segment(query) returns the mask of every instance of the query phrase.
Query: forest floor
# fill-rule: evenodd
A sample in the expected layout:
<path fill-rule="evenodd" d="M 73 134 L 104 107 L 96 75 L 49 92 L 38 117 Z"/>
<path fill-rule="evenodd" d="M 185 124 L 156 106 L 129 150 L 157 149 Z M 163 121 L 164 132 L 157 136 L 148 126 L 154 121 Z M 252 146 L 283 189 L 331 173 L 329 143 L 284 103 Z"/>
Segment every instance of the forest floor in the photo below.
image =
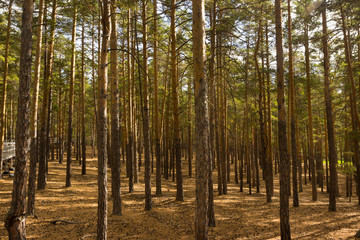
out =
<path fill-rule="evenodd" d="M 87 175 L 81 175 L 81 167 L 73 160 L 72 187 L 65 188 L 65 174 L 66 164 L 60 164 L 56 162 L 50 162 L 47 189 L 36 192 L 36 217 L 27 217 L 27 239 L 96 239 L 97 209 L 97 159 L 88 159 L 87 170 Z M 108 239 L 194 239 L 195 191 L 195 179 L 185 176 L 187 163 L 183 162 L 184 182 L 184 202 L 175 202 L 176 184 L 170 180 L 162 180 L 162 189 L 163 195 L 159 197 L 152 196 L 152 211 L 144 211 L 144 189 L 143 172 L 139 172 L 139 183 L 135 184 L 134 193 L 128 194 L 128 181 L 125 177 L 125 164 L 122 164 L 122 202 L 123 216 L 112 216 L 112 203 L 109 196 L 108 217 Z M 279 214 L 279 188 L 278 175 L 274 176 L 274 187 L 275 191 L 272 203 L 266 204 L 264 182 L 261 181 L 260 193 L 248 194 L 248 186 L 244 185 L 244 192 L 239 192 L 239 185 L 234 183 L 234 175 L 228 185 L 228 195 L 217 196 L 217 175 L 215 170 L 214 175 L 214 188 L 216 227 L 209 229 L 209 239 L 280 239 Z M 299 194 L 300 202 L 300 208 L 292 208 L 292 197 L 290 201 L 291 234 L 293 239 L 354 239 L 354 235 L 360 228 L 360 210 L 355 199 L 350 203 L 348 198 L 343 197 L 345 194 L 344 177 L 340 175 L 340 192 L 342 197 L 337 199 L 337 212 L 328 212 L 328 194 L 318 192 L 318 202 L 311 202 L 311 184 L 303 185 L 303 192 Z M 8 239 L 3 220 L 11 202 L 12 181 L 7 175 L 4 179 L 0 180 L 0 239 Z M 59 223 L 55 225 L 49 222 L 59 219 L 80 223 L 75 224 Z M 152 193 L 155 193 L 155 174 L 152 174 Z M 110 170 L 108 187 L 110 188 Z"/>

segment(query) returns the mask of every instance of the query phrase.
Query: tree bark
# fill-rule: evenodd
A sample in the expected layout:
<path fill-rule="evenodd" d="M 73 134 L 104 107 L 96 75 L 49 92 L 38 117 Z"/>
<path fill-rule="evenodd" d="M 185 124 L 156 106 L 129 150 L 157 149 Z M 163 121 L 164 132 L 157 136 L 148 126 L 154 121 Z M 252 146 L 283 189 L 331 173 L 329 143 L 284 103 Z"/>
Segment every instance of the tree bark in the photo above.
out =
<path fill-rule="evenodd" d="M 107 186 L 107 102 L 108 62 L 108 56 L 109 38 L 111 26 L 110 21 L 110 0 L 101 0 L 101 12 L 102 34 L 102 38 L 99 73 L 98 80 L 98 92 L 97 96 L 98 114 L 97 135 L 98 151 L 98 207 L 97 218 L 98 216 L 97 225 L 97 239 L 107 240 L 107 197 L 108 193 Z"/>
<path fill-rule="evenodd" d="M 154 92 L 155 120 L 154 129 L 155 127 L 155 144 L 156 166 L 156 195 L 158 196 L 162 195 L 161 184 L 161 159 L 160 136 L 159 122 L 158 89 L 158 53 L 157 55 L 158 48 L 158 44 L 157 21 L 157 17 L 158 19 L 157 10 L 157 0 L 154 0 L 153 4 L 154 6 L 154 61 Z"/>
<path fill-rule="evenodd" d="M 16 158 L 15 176 L 14 177 L 12 199 L 10 209 L 7 214 L 5 221 L 5 227 L 8 232 L 9 239 L 20 240 L 26 239 L 25 224 L 26 191 L 27 169 L 28 151 L 29 145 L 28 141 L 29 137 L 30 99 L 31 68 L 32 58 L 32 30 L 33 8 L 33 0 L 24 0 L 22 9 L 23 9 L 22 17 L 21 38 L 20 66 L 19 77 L 19 89 L 18 106 L 15 138 Z"/>
<path fill-rule="evenodd" d="M 295 90 L 293 62 L 292 38 L 292 29 L 291 6 L 291 0 L 288 0 L 288 29 L 289 35 L 288 33 L 289 55 L 289 71 L 290 103 L 290 130 L 291 142 L 292 166 L 293 200 L 293 207 L 299 207 L 298 189 L 297 170 L 297 156 L 296 133 L 296 127 L 295 104 Z"/>
<path fill-rule="evenodd" d="M 85 48 L 85 31 L 84 20 L 82 23 L 82 50 L 81 56 L 82 54 L 81 63 L 81 139 L 82 147 L 81 151 L 82 155 L 82 174 L 85 175 L 86 173 L 86 139 L 85 118 L 85 69 L 85 52 L 84 54 Z"/>
<path fill-rule="evenodd" d="M 336 170 L 337 158 L 335 141 L 334 128 L 333 115 L 332 104 L 332 100 L 330 87 L 329 70 L 329 62 L 328 41 L 326 9 L 327 5 L 326 0 L 325 0 L 322 7 L 322 22 L 323 32 L 322 39 L 324 58 L 324 80 L 325 90 L 324 88 L 325 96 L 326 113 L 327 123 L 328 142 L 329 152 L 329 156 L 330 178 L 329 201 L 329 211 L 336 211 L 336 184 L 337 172 Z"/>
<path fill-rule="evenodd" d="M 209 147 L 209 124 L 208 101 L 208 85 L 206 77 L 206 49 L 205 40 L 206 36 L 205 29 L 205 5 L 204 0 L 193 0 L 193 47 L 194 69 L 195 97 L 195 121 L 196 143 L 195 147 L 196 151 L 196 204 L 195 229 L 195 239 L 208 239 L 208 178 L 209 166 L 211 162 Z"/>
<path fill-rule="evenodd" d="M 113 215 L 121 215 L 122 213 L 120 181 L 120 174 L 121 154 L 120 150 L 121 144 L 121 140 L 119 122 L 119 93 L 118 68 L 117 43 L 117 33 L 116 4 L 115 0 L 111 0 L 111 28 L 110 49 L 111 47 L 110 56 L 110 63 L 111 99 L 111 160 L 112 164 L 111 169 L 112 191 L 113 203 Z"/>
<path fill-rule="evenodd" d="M 42 48 L 42 44 L 43 14 L 43 10 L 44 4 L 43 0 L 39 0 L 39 10 L 37 32 L 36 50 L 34 72 L 34 78 L 32 84 L 31 114 L 30 121 L 30 135 L 31 139 L 30 148 L 30 160 L 29 173 L 28 190 L 28 194 L 27 213 L 33 216 L 35 208 L 35 195 L 36 173 L 36 167 L 38 154 L 37 135 L 37 122 L 38 102 L 39 86 L 40 72 L 41 52 Z"/>
<path fill-rule="evenodd" d="M 150 169 L 151 171 L 150 158 L 150 138 L 149 115 L 149 111 L 148 76 L 148 72 L 147 55 L 148 57 L 147 48 L 147 25 L 146 20 L 147 22 L 146 15 L 146 0 L 142 0 L 142 11 L 143 33 L 143 72 L 144 70 L 143 79 L 143 101 L 142 105 L 143 123 L 144 150 L 145 158 L 145 171 L 144 175 L 145 189 L 145 210 L 152 210 L 151 199 L 151 176 Z M 141 81 L 140 86 L 141 88 Z M 139 158 L 140 160 L 140 155 Z"/>
<path fill-rule="evenodd" d="M 284 62 L 283 47 L 282 24 L 282 9 L 281 11 L 282 4 L 281 0 L 275 0 L 275 17 L 276 39 L 276 53 L 277 69 L 277 85 L 278 117 L 278 140 L 280 160 L 280 221 L 281 239 L 286 240 L 291 239 L 290 229 L 289 214 L 289 199 L 288 182 L 286 171 L 288 171 L 288 156 L 287 145 L 286 122 L 285 100 L 284 95 Z"/>
<path fill-rule="evenodd" d="M 176 57 L 177 59 L 176 48 L 176 34 L 175 30 L 176 4 L 176 0 L 172 0 L 171 3 L 171 68 L 172 90 L 173 111 L 174 123 L 174 136 L 176 171 L 176 183 L 177 187 L 176 200 L 179 201 L 183 201 L 184 194 L 183 191 L 183 185 L 182 168 L 181 155 L 180 132 L 179 114 L 178 91 L 177 70 Z"/>
<path fill-rule="evenodd" d="M 68 111 L 69 113 L 68 118 L 68 122 L 67 151 L 67 156 L 66 177 L 66 187 L 71 187 L 71 166 L 72 158 L 71 160 L 72 154 L 71 150 L 72 146 L 72 141 L 73 123 L 72 114 L 73 116 L 74 100 L 74 91 L 75 69 L 75 56 L 76 58 L 75 49 L 76 33 L 77 11 L 77 6 L 75 1 L 73 2 L 74 6 L 73 20 L 72 35 L 72 51 L 70 80 L 69 98 L 69 102 Z"/>

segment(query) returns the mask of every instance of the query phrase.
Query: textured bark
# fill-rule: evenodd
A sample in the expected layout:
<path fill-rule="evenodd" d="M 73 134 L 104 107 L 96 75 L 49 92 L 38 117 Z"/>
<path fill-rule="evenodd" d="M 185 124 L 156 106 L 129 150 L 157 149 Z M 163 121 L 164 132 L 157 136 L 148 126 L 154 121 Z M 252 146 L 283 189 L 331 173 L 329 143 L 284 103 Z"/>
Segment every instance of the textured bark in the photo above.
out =
<path fill-rule="evenodd" d="M 184 196 L 183 189 L 182 165 L 181 158 L 181 154 L 180 131 L 179 114 L 178 91 L 177 70 L 177 66 L 176 42 L 175 24 L 176 10 L 176 0 L 172 0 L 171 3 L 171 62 L 172 95 L 173 109 L 173 114 L 174 122 L 173 126 L 174 130 L 174 144 L 175 150 L 176 172 L 176 183 L 177 187 L 176 200 L 179 201 L 183 201 Z"/>
<path fill-rule="evenodd" d="M 322 7 L 322 22 L 323 32 L 322 39 L 324 58 L 324 68 L 325 102 L 326 108 L 327 128 L 328 138 L 329 156 L 330 178 L 329 201 L 329 211 L 336 211 L 336 186 L 337 172 L 336 170 L 337 158 L 335 141 L 334 128 L 333 115 L 332 104 L 332 100 L 330 87 L 329 70 L 329 54 L 327 45 L 328 43 L 327 27 L 326 6 L 327 4 L 325 0 Z"/>
<path fill-rule="evenodd" d="M 72 158 L 71 160 L 72 154 L 71 150 L 72 144 L 73 121 L 73 117 L 74 99 L 74 91 L 75 69 L 75 56 L 76 58 L 75 49 L 76 33 L 77 11 L 77 6 L 75 2 L 76 1 L 73 2 L 74 6 L 73 20 L 72 35 L 72 53 L 70 75 L 70 82 L 68 110 L 68 121 L 67 150 L 67 156 L 66 177 L 66 187 L 71 187 L 71 166 Z"/>
<path fill-rule="evenodd" d="M 286 171 L 288 171 L 288 158 L 287 145 L 286 122 L 285 102 L 284 93 L 284 62 L 283 47 L 282 24 L 282 11 L 281 9 L 282 5 L 281 0 L 275 0 L 275 17 L 276 39 L 276 44 L 277 76 L 277 90 L 278 112 L 278 141 L 280 161 L 280 221 L 281 239 L 286 240 L 291 239 L 290 231 L 289 212 L 289 199 L 288 182 Z"/>
<path fill-rule="evenodd" d="M 100 58 L 100 65 L 98 79 L 98 92 L 97 96 L 98 114 L 97 132 L 98 154 L 98 191 L 97 234 L 97 239 L 101 239 L 103 240 L 107 239 L 107 197 L 108 193 L 107 186 L 107 102 L 108 62 L 108 53 L 110 29 L 110 0 L 105 0 L 100 2 L 101 6 L 102 40 Z"/>
<path fill-rule="evenodd" d="M 12 8 L 13 0 L 9 0 L 8 13 L 7 22 L 6 39 L 5 48 L 4 63 L 3 78 L 2 91 L 2 95 L 0 109 L 0 178 L 2 178 L 3 168 L 2 154 L 6 125 L 5 117 L 6 113 L 6 107 L 7 89 L 8 67 L 9 52 L 10 46 L 10 36 L 11 22 Z"/>
<path fill-rule="evenodd" d="M 293 61 L 292 38 L 292 29 L 291 6 L 291 0 L 288 0 L 288 29 L 289 35 L 288 33 L 289 53 L 289 69 L 290 99 L 290 128 L 291 142 L 292 166 L 293 200 L 293 207 L 299 207 L 298 189 L 297 170 L 297 156 L 296 133 L 296 127 L 295 104 L 295 93 L 294 72 Z"/>
<path fill-rule="evenodd" d="M 142 105 L 143 123 L 143 135 L 144 143 L 145 165 L 144 181 L 145 183 L 145 210 L 151 210 L 152 207 L 151 202 L 151 176 L 150 169 L 151 171 L 150 158 L 150 139 L 149 116 L 149 108 L 148 79 L 147 48 L 147 25 L 146 20 L 147 22 L 146 15 L 146 0 L 143 0 L 142 5 L 142 12 L 143 34 L 143 72 L 144 70 L 143 79 L 143 101 Z M 140 155 L 139 158 L 140 160 Z"/>
<path fill-rule="evenodd" d="M 157 0 L 154 0 L 153 4 L 154 6 L 154 14 L 153 12 L 154 18 L 154 63 L 154 102 L 155 110 L 154 114 L 155 120 L 154 118 L 155 138 L 155 144 L 156 166 L 156 194 L 157 196 L 162 195 L 161 184 L 161 159 L 160 136 L 159 116 L 158 95 L 158 57 L 157 53 L 158 49 L 158 45 L 157 20 L 158 17 L 157 12 Z"/>
<path fill-rule="evenodd" d="M 196 155 L 196 202 L 195 225 L 195 239 L 208 239 L 208 173 L 210 169 L 209 166 L 211 162 L 209 147 L 209 125 L 208 102 L 208 86 L 206 76 L 206 49 L 205 40 L 206 36 L 205 29 L 205 5 L 204 0 L 193 0 L 193 46 L 194 68 L 195 98 L 195 131 L 196 143 L 195 147 Z"/>
<path fill-rule="evenodd" d="M 111 168 L 112 192 L 113 202 L 113 215 L 121 215 L 122 213 L 120 181 L 120 174 L 121 154 L 120 149 L 121 145 L 121 141 L 119 121 L 119 97 L 118 64 L 118 58 L 116 48 L 117 50 L 117 32 L 116 5 L 115 0 L 111 0 L 111 34 L 110 47 L 112 50 L 110 53 L 110 65 L 111 97 L 111 163 L 112 161 Z"/>
<path fill-rule="evenodd" d="M 31 64 L 32 62 L 32 29 L 33 7 L 33 0 L 23 0 L 23 6 L 21 36 L 20 68 L 19 75 L 19 91 L 17 117 L 15 139 L 16 157 L 16 163 L 11 205 L 5 220 L 5 227 L 8 232 L 9 239 L 19 240 L 26 239 L 25 224 L 26 191 L 27 171 L 27 165 L 29 144 L 28 141 L 29 137 L 30 103 Z"/>

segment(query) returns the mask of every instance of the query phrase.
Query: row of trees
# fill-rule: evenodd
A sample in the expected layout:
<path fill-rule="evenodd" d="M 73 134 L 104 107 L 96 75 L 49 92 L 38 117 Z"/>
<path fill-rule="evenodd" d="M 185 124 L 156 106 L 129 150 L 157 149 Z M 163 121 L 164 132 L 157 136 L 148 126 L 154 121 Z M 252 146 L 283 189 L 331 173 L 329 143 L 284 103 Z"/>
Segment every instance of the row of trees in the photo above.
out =
<path fill-rule="evenodd" d="M 359 74 L 357 62 L 360 58 L 359 21 L 356 11 L 360 8 L 358 1 L 287 1 L 284 9 L 280 0 L 270 1 L 192 1 L 110 1 L 88 2 L 39 0 L 36 7 L 39 13 L 32 24 L 33 1 L 24 1 L 22 23 L 19 22 L 19 10 L 16 3 L 11 0 L 6 4 L 9 11 L 0 16 L 7 19 L 3 39 L 4 73 L 2 90 L 0 150 L 6 136 L 15 136 L 17 156 L 13 201 L 6 223 L 7 229 L 25 237 L 25 198 L 27 194 L 27 214 L 35 214 L 36 179 L 38 189 L 46 188 L 48 162 L 56 159 L 62 164 L 66 150 L 66 187 L 71 187 L 73 150 L 78 161 L 82 166 L 82 174 L 86 174 L 86 145 L 91 146 L 91 155 L 95 156 L 95 143 L 97 143 L 99 199 L 98 216 L 98 235 L 100 239 L 106 239 L 107 217 L 107 165 L 111 168 L 111 195 L 113 199 L 113 213 L 121 216 L 120 161 L 126 163 L 129 192 L 133 191 L 143 164 L 145 184 L 145 210 L 151 210 L 151 172 L 156 171 L 156 196 L 162 196 L 161 181 L 171 179 L 176 182 L 176 200 L 183 201 L 183 160 L 187 161 L 189 178 L 193 176 L 193 143 L 196 156 L 195 164 L 197 193 L 196 234 L 198 239 L 207 239 L 207 226 L 215 226 L 213 195 L 213 171 L 217 171 L 217 190 L 219 195 L 227 194 L 227 185 L 231 180 L 231 165 L 234 164 L 234 181 L 243 192 L 246 183 L 250 195 L 254 186 L 259 193 L 261 176 L 265 181 L 266 201 L 272 202 L 274 174 L 280 173 L 280 205 L 281 235 L 283 239 L 290 239 L 289 211 L 290 171 L 292 176 L 293 207 L 298 207 L 301 203 L 298 194 L 310 180 L 312 185 L 312 200 L 317 201 L 317 186 L 329 192 L 329 211 L 336 211 L 336 197 L 339 193 L 337 173 L 339 169 L 346 174 L 347 196 L 351 196 L 353 178 L 356 183 L 359 200 L 359 150 L 357 100 L 360 82 L 355 81 Z M 26 166 L 28 143 L 30 147 L 30 163 L 28 180 Z M 31 42 L 31 35 L 37 35 L 36 42 Z M 283 8 L 288 20 L 283 21 Z M 20 68 L 15 64 L 20 57 Z M 22 49 L 16 47 L 20 40 Z M 195 114 L 195 126 L 191 125 Z M 17 115 L 13 107 L 18 106 Z M 30 100 L 30 81 L 32 92 Z"/>

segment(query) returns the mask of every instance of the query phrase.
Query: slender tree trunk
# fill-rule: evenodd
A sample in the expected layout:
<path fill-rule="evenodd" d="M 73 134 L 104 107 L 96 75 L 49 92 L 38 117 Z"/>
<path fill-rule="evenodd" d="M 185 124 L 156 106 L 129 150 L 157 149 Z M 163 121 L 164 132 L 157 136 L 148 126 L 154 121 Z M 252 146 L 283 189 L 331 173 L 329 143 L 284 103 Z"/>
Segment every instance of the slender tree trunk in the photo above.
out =
<path fill-rule="evenodd" d="M 51 87 L 53 67 L 54 45 L 55 29 L 56 13 L 57 3 L 56 0 L 53 4 L 52 21 L 50 29 L 50 38 L 48 46 L 47 53 L 45 72 L 44 77 L 44 89 L 43 104 L 42 104 L 40 136 L 40 144 L 39 153 L 39 157 L 38 186 L 37 184 L 38 189 L 45 189 L 46 185 L 47 165 L 48 156 L 47 154 L 49 149 L 48 140 L 48 132 L 49 134 L 48 128 L 50 112 L 51 91 Z"/>
<path fill-rule="evenodd" d="M 132 76 L 132 71 L 133 71 L 131 62 L 134 60 L 130 58 L 130 52 L 132 51 L 131 44 L 133 42 L 132 39 L 133 34 L 131 34 L 131 39 L 130 36 L 130 26 L 132 26 L 131 22 L 131 13 L 129 8 L 128 12 L 128 16 L 127 37 L 127 63 L 128 85 L 128 89 L 129 87 L 128 96 L 128 131 L 127 160 L 127 175 L 129 178 L 129 191 L 130 193 L 134 191 L 133 184 L 133 167 L 132 161 L 133 163 L 133 130 L 132 132 L 133 126 L 133 102 L 132 95 L 133 97 Z"/>
<path fill-rule="evenodd" d="M 291 6 L 291 0 L 288 0 L 288 27 L 289 35 L 288 33 L 289 55 L 289 77 L 290 97 L 289 95 L 290 101 L 290 118 L 291 146 L 292 161 L 293 195 L 293 207 L 299 207 L 298 189 L 297 170 L 297 156 L 296 133 L 296 127 L 295 104 L 295 90 L 293 62 L 292 38 L 292 29 Z"/>
<path fill-rule="evenodd" d="M 85 47 L 85 31 L 84 20 L 82 23 L 82 51 L 81 56 L 82 54 L 81 63 L 81 135 L 82 151 L 81 149 L 82 155 L 82 174 L 85 175 L 86 173 L 86 139 L 85 118 L 85 69 L 85 53 L 84 55 Z"/>
<path fill-rule="evenodd" d="M 38 101 L 39 89 L 40 69 L 42 44 L 43 14 L 43 10 L 44 4 L 43 0 L 39 0 L 39 10 L 37 32 L 36 50 L 34 72 L 34 78 L 32 84 L 31 114 L 30 121 L 30 136 L 31 140 L 30 147 L 30 164 L 29 171 L 28 194 L 27 213 L 34 216 L 35 206 L 35 195 L 36 173 L 36 168 L 38 155 L 37 132 L 37 123 Z"/>
<path fill-rule="evenodd" d="M 143 79 L 143 85 L 142 87 L 140 81 L 140 88 L 143 87 L 143 98 L 142 102 L 143 126 L 144 147 L 145 161 L 145 171 L 144 175 L 145 189 L 145 210 L 152 210 L 151 197 L 151 176 L 150 169 L 151 171 L 150 154 L 150 138 L 149 115 L 149 99 L 148 88 L 148 70 L 147 55 L 148 57 L 147 48 L 147 25 L 146 20 L 147 22 L 146 15 L 146 0 L 142 0 L 142 11 L 143 33 L 143 72 L 144 70 Z M 139 158 L 140 160 L 140 155 Z"/>
<path fill-rule="evenodd" d="M 76 33 L 77 11 L 77 6 L 75 2 L 76 1 L 73 2 L 74 6 L 73 20 L 72 35 L 72 51 L 70 80 L 69 99 L 69 106 L 68 113 L 69 111 L 68 120 L 67 153 L 67 157 L 66 178 L 66 187 L 71 187 L 71 164 L 72 160 L 71 159 L 72 155 L 71 151 L 72 143 L 73 121 L 72 117 L 73 119 L 74 97 L 74 91 L 75 69 L 75 56 L 76 58 L 75 49 Z"/>
<path fill-rule="evenodd" d="M 113 215 L 121 215 L 122 213 L 121 199 L 120 178 L 120 168 L 121 158 L 120 153 L 121 140 L 119 124 L 119 97 L 118 68 L 117 43 L 117 22 L 116 15 L 117 17 L 116 5 L 115 0 L 111 0 L 111 28 L 110 49 L 111 47 L 110 56 L 110 70 L 111 92 L 111 160 L 112 164 L 111 169 L 112 191 L 113 203 Z"/>
<path fill-rule="evenodd" d="M 188 122 L 188 167 L 189 175 L 190 179 L 192 176 L 192 159 L 193 155 L 192 144 L 192 133 L 191 114 L 191 93 L 192 93 L 191 89 L 191 85 L 190 81 L 191 81 L 189 78 L 188 85 L 188 120 L 187 118 Z"/>
<path fill-rule="evenodd" d="M 29 137 L 30 103 L 31 64 L 32 62 L 32 29 L 33 7 L 33 0 L 23 0 L 23 6 L 21 34 L 21 46 L 20 59 L 18 107 L 16 129 L 15 137 L 16 159 L 15 175 L 14 177 L 12 199 L 10 209 L 6 216 L 5 223 L 5 227 L 8 232 L 9 239 L 17 239 L 21 240 L 26 239 L 25 225 L 26 189 L 27 171 L 28 149 L 29 145 L 28 141 Z"/>
<path fill-rule="evenodd" d="M 281 239 L 286 240 L 291 239 L 290 229 L 289 214 L 289 199 L 288 182 L 286 171 L 288 171 L 288 163 L 289 165 L 288 156 L 287 145 L 286 122 L 285 100 L 284 95 L 284 62 L 283 47 L 282 24 L 282 9 L 281 11 L 282 4 L 281 0 L 275 0 L 275 16 L 276 38 L 276 48 L 277 72 L 278 114 L 278 140 L 280 160 L 280 221 Z"/>
<path fill-rule="evenodd" d="M 267 86 L 267 108 L 268 128 L 268 143 L 267 152 L 268 154 L 267 159 L 269 179 L 270 183 L 271 195 L 272 197 L 274 193 L 273 180 L 273 162 L 272 157 L 273 159 L 272 144 L 272 127 L 271 108 L 270 79 L 270 72 L 269 47 L 268 26 L 268 21 L 266 21 L 266 64 L 267 72 L 266 70 Z"/>
<path fill-rule="evenodd" d="M 110 0 L 100 0 L 101 6 L 102 39 L 102 40 L 98 81 L 98 92 L 97 96 L 98 114 L 97 132 L 98 154 L 98 207 L 97 218 L 98 216 L 97 225 L 97 239 L 107 240 L 107 197 L 108 193 L 107 186 L 107 125 L 107 87 L 108 77 L 107 73 L 108 67 L 108 56 L 109 38 L 111 26 L 110 21 Z"/>
<path fill-rule="evenodd" d="M 344 38 L 345 55 L 346 59 L 347 67 L 348 85 L 350 85 L 350 100 L 351 114 L 352 130 L 357 133 L 360 128 L 360 123 L 358 115 L 357 106 L 357 101 L 356 88 L 354 79 L 353 66 L 351 56 L 351 50 L 349 44 L 348 36 L 346 32 L 346 28 L 344 12 L 342 5 L 341 7 L 341 11 L 342 27 Z M 359 142 L 358 138 L 354 137 L 353 142 L 354 161 L 356 168 L 356 183 L 358 199 L 358 204 L 360 205 L 360 171 L 359 148 Z M 331 172 L 331 165 L 330 170 Z"/>
<path fill-rule="evenodd" d="M 335 141 L 334 128 L 333 115 L 332 104 L 332 100 L 330 87 L 329 70 L 329 56 L 327 44 L 328 44 L 327 22 L 326 11 L 327 4 L 325 0 L 323 4 L 322 15 L 322 19 L 323 33 L 322 40 L 324 56 L 324 73 L 325 95 L 326 112 L 327 122 L 328 141 L 329 149 L 329 158 L 330 176 L 329 207 L 329 211 L 336 211 L 336 186 L 337 172 L 336 170 L 337 158 Z"/>
<path fill-rule="evenodd" d="M 177 56 L 176 51 L 176 34 L 175 30 L 176 4 L 176 0 L 172 0 L 171 3 L 171 68 L 172 90 L 173 109 L 174 125 L 174 141 L 175 149 L 176 171 L 176 182 L 177 186 L 176 201 L 183 201 L 183 185 L 182 168 L 181 156 L 180 133 L 179 113 L 178 98 L 178 90 L 177 71 L 177 67 L 176 60 Z"/>
<path fill-rule="evenodd" d="M 308 117 L 308 129 L 309 143 L 308 141 L 309 147 L 309 166 L 311 171 L 312 191 L 312 201 L 317 201 L 316 177 L 315 165 L 314 150 L 313 129 L 312 111 L 311 88 L 310 64 L 310 59 L 309 40 L 308 29 L 309 31 L 308 21 L 306 21 L 305 26 L 305 59 L 306 71 L 307 91 L 307 95 Z M 310 170 L 309 172 L 309 177 L 310 175 Z"/>
<path fill-rule="evenodd" d="M 158 19 L 157 10 L 157 0 L 154 0 L 153 4 L 154 6 L 154 61 L 154 102 L 155 110 L 154 114 L 155 120 L 154 124 L 155 132 L 155 144 L 156 166 L 156 195 L 158 196 L 162 195 L 161 184 L 161 158 L 160 135 L 159 117 L 158 94 L 158 53 L 157 55 L 158 48 L 158 44 L 157 21 L 157 17 Z"/>
<path fill-rule="evenodd" d="M 195 112 L 196 152 L 196 205 L 195 228 L 195 239 L 208 239 L 208 178 L 209 166 L 211 162 L 209 147 L 209 120 L 207 99 L 208 97 L 208 89 L 206 75 L 206 49 L 205 40 L 206 36 L 205 29 L 205 5 L 204 0 L 193 0 L 193 37 L 194 74 L 195 90 Z"/>

